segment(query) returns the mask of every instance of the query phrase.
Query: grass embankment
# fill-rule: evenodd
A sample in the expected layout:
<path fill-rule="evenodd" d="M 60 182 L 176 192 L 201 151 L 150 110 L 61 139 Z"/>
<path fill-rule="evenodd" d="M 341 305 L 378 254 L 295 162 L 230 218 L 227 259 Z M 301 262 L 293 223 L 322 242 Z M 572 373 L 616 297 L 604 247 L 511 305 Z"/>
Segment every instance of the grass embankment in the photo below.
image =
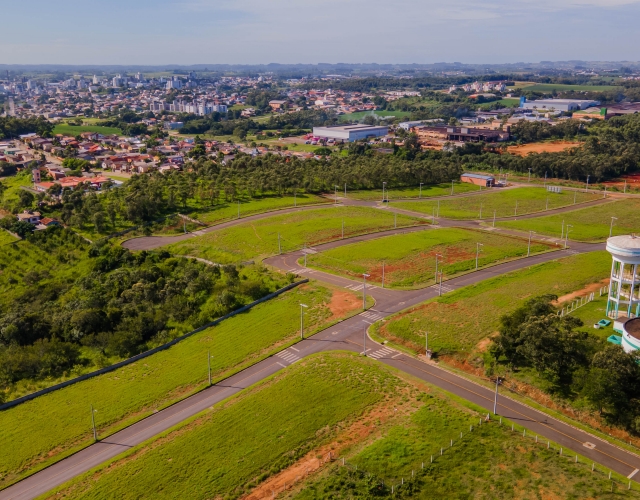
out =
<path fill-rule="evenodd" d="M 566 225 L 572 225 L 569 234 L 569 239 L 573 240 L 591 242 L 602 241 L 608 238 L 612 221 L 611 217 L 617 217 L 613 224 L 612 235 L 621 235 L 640 232 L 640 200 L 634 199 L 627 199 L 609 203 L 599 206 L 581 209 L 556 215 L 518 221 L 496 223 L 500 227 L 527 231 L 532 230 L 539 234 L 560 237 L 562 233 L 563 222 L 566 231 Z"/>
<path fill-rule="evenodd" d="M 524 87 L 524 90 L 538 92 L 551 92 L 555 91 L 560 92 L 568 92 L 573 91 L 580 92 L 584 91 L 599 92 L 614 91 L 621 88 L 617 86 L 601 85 L 582 85 L 560 84 L 534 84 Z"/>
<path fill-rule="evenodd" d="M 305 314 L 305 331 L 310 334 L 360 310 L 361 300 L 357 294 L 342 290 L 336 291 L 322 286 L 307 284 L 298 287 L 241 315 L 236 316 L 191 337 L 166 350 L 115 371 L 76 384 L 40 397 L 0 413 L 0 478 L 0 487 L 28 472 L 32 468 L 52 462 L 71 451 L 89 443 L 91 438 L 89 404 L 97 408 L 96 423 L 102 435 L 122 427 L 203 387 L 207 380 L 207 351 L 212 352 L 211 366 L 214 379 L 221 379 L 281 349 L 286 344 L 294 342 L 299 337 L 300 302 L 310 305 Z"/>
<path fill-rule="evenodd" d="M 396 495 L 436 498 L 522 498 L 532 491 L 541 498 L 564 496 L 568 490 L 580 498 L 599 496 L 611 487 L 601 470 L 593 473 L 582 457 L 577 465 L 570 457 L 559 457 L 557 444 L 550 447 L 512 431 L 508 422 L 478 425 L 479 409 L 440 390 L 397 377 L 397 373 L 378 363 L 346 353 L 319 354 L 303 361 L 165 434 L 131 451 L 127 455 L 78 478 L 57 490 L 66 498 L 142 498 L 152 491 L 155 498 L 181 498 L 187 490 L 190 498 L 237 498 L 248 494 L 248 498 L 283 496 L 305 498 L 350 498 L 391 497 L 391 484 Z M 339 460 L 321 470 L 318 461 L 332 451 L 334 458 L 346 457 L 346 466 Z M 306 472 L 320 472 L 305 479 Z M 639 492 L 633 491 L 627 494 L 637 498 Z"/>
<path fill-rule="evenodd" d="M 470 413 L 464 406 L 442 398 L 426 395 L 423 407 L 410 416 L 404 418 L 403 424 L 391 427 L 385 436 L 364 447 L 347 458 L 349 464 L 343 467 L 339 461 L 303 486 L 297 488 L 289 497 L 301 500 L 369 498 L 373 495 L 383 498 L 392 498 L 392 485 L 394 495 L 406 498 L 472 498 L 476 499 L 565 498 L 612 498 L 623 493 L 630 498 L 639 498 L 640 494 L 637 490 L 628 491 L 625 479 L 616 475 L 612 493 L 607 471 L 599 467 L 595 472 L 591 472 L 591 463 L 580 457 L 578 464 L 574 463 L 574 454 L 564 457 L 559 455 L 559 447 L 552 444 L 548 450 L 546 440 L 536 443 L 535 438 L 523 436 L 521 427 L 512 432 L 510 424 L 505 420 L 502 425 L 496 421 L 478 426 L 478 419 L 473 419 L 474 430 L 469 432 Z M 440 447 L 444 448 L 444 454 L 440 456 Z M 449 447 L 452 438 L 455 446 Z"/>
<path fill-rule="evenodd" d="M 342 122 L 349 122 L 360 121 L 366 116 L 391 117 L 401 118 L 405 118 L 411 115 L 411 112 L 407 111 L 383 110 L 385 111 L 379 110 L 381 111 L 361 111 L 350 113 L 345 114 L 340 116 L 339 119 Z"/>
<path fill-rule="evenodd" d="M 0 230 L 0 246 L 6 245 L 12 243 L 18 242 L 17 238 L 8 232 L 4 230 Z"/>
<path fill-rule="evenodd" d="M 382 210 L 358 207 L 337 207 L 330 209 L 326 208 L 270 217 L 254 222 L 249 222 L 169 245 L 165 248 L 173 254 L 197 256 L 221 264 L 240 262 L 261 258 L 279 253 L 278 236 L 280 234 L 280 246 L 283 253 L 298 249 L 305 245 L 312 246 L 341 238 L 343 220 L 345 238 L 357 235 L 394 228 L 394 214 Z M 422 223 L 415 218 L 397 215 L 397 227 L 416 225 Z"/>
<path fill-rule="evenodd" d="M 438 202 L 434 201 L 416 202 L 412 201 L 402 202 L 392 202 L 391 207 L 398 208 L 438 216 L 451 219 L 477 219 L 481 218 L 491 220 L 495 211 L 496 217 L 508 217 L 518 215 L 523 215 L 571 205 L 575 202 L 579 203 L 596 199 L 602 197 L 594 193 L 574 192 L 551 193 L 543 188 L 528 188 L 501 190 L 497 189 L 482 195 L 445 199 Z M 482 209 L 482 216 L 479 215 Z"/>
<path fill-rule="evenodd" d="M 385 200 L 388 196 L 389 200 L 408 198 L 425 198 L 445 196 L 450 196 L 452 193 L 452 183 L 443 183 L 435 185 L 423 185 L 421 191 L 419 186 L 415 186 L 403 188 L 397 188 L 385 190 Z M 355 191 L 347 191 L 347 198 L 362 200 L 377 200 L 382 201 L 382 189 L 377 190 Z M 453 185 L 453 194 L 459 194 L 474 191 L 478 191 L 478 187 L 468 183 L 455 182 Z M 344 192 L 338 191 L 338 196 L 344 196 Z"/>
<path fill-rule="evenodd" d="M 414 352 L 424 353 L 425 331 L 429 331 L 429 348 L 440 353 L 459 351 L 471 352 L 476 345 L 496 332 L 501 315 L 512 311 L 529 298 L 544 294 L 551 293 L 559 296 L 582 289 L 585 285 L 600 281 L 609 275 L 611 264 L 610 255 L 603 251 L 577 255 L 538 265 L 484 281 L 447 294 L 395 315 L 373 327 L 375 333 Z"/>
<path fill-rule="evenodd" d="M 287 208 L 294 208 L 294 206 L 301 206 L 313 204 L 329 203 L 332 201 L 319 196 L 311 194 L 299 194 L 295 196 L 269 197 L 250 199 L 238 203 L 230 202 L 225 202 L 215 206 L 209 210 L 205 210 L 192 216 L 208 225 L 213 224 L 226 220 L 238 218 L 238 211 L 241 217 L 254 214 Z"/>
<path fill-rule="evenodd" d="M 0 177 L 0 182 L 4 187 L 4 192 L 0 201 L 0 206 L 1 206 L 10 211 L 17 209 L 19 198 L 19 194 L 21 190 L 21 186 L 32 186 L 32 180 L 31 171 L 23 170 L 15 175 L 7 177 Z"/>
<path fill-rule="evenodd" d="M 395 377 L 375 363 L 351 354 L 321 354 L 302 361 L 226 403 L 222 404 L 139 451 L 134 451 L 105 470 L 86 475 L 64 490 L 66 498 L 141 498 L 153 491 L 154 498 L 182 498 L 187 490 L 189 498 L 236 498 L 262 480 L 292 463 L 333 434 L 340 423 L 362 414 L 366 409 L 400 391 L 403 384 Z"/>
<path fill-rule="evenodd" d="M 382 284 L 382 263 L 384 262 L 385 287 L 410 287 L 425 286 L 435 283 L 436 255 L 438 260 L 438 271 L 444 272 L 443 279 L 474 269 L 477 243 L 482 245 L 477 264 L 482 267 L 501 261 L 527 255 L 528 240 L 503 236 L 486 232 L 461 229 L 446 229 L 391 236 L 332 249 L 318 254 L 308 256 L 307 264 L 311 267 L 350 278 L 361 277 L 364 272 L 370 275 L 369 281 L 376 284 Z M 532 243 L 531 253 L 543 252 L 550 249 L 549 245 Z"/>
<path fill-rule="evenodd" d="M 105 135 L 119 135 L 123 133 L 119 128 L 96 125 L 87 125 L 73 126 L 66 123 L 60 123 L 55 126 L 52 132 L 54 134 L 60 134 L 68 136 L 76 136 L 82 133 L 89 132 Z"/>

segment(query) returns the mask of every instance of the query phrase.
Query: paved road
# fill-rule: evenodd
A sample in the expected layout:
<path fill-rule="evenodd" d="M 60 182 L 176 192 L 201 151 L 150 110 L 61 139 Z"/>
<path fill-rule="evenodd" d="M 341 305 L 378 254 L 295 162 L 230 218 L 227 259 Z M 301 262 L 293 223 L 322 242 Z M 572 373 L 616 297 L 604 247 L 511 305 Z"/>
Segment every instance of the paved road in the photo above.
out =
<path fill-rule="evenodd" d="M 375 321 L 439 295 L 439 288 L 435 286 L 419 290 L 401 291 L 368 286 L 366 291 L 376 299 L 375 307 L 319 333 L 205 390 L 151 416 L 0 492 L 0 500 L 32 499 L 40 495 L 166 430 L 216 403 L 273 374 L 304 357 L 317 352 L 344 349 L 362 353 L 366 329 Z M 640 458 L 582 431 L 550 418 L 527 406 L 506 398 L 501 398 L 498 413 L 515 420 L 528 429 L 619 473 L 627 475 L 640 468 Z M 493 408 L 493 392 L 461 377 L 366 339 L 367 355 L 453 393 L 489 410 Z M 576 244 L 571 250 L 543 254 L 501 264 L 450 280 L 443 284 L 444 293 L 505 273 L 558 258 L 565 255 L 601 250 L 605 245 Z M 305 254 L 301 251 L 270 258 L 265 262 L 281 269 L 358 291 L 362 290 L 363 283 L 308 269 L 300 269 L 296 261 Z M 349 240 L 336 241 L 314 248 L 313 251 L 320 251 L 361 240 L 373 238 L 377 235 L 365 235 Z M 596 444 L 593 449 L 585 447 L 584 443 Z M 421 227 L 408 230 L 425 230 Z"/>
<path fill-rule="evenodd" d="M 493 410 L 493 392 L 464 378 L 439 368 L 434 364 L 421 361 L 374 342 L 365 336 L 366 328 L 378 320 L 434 297 L 492 277 L 569 255 L 604 249 L 604 244 L 597 245 L 573 243 L 571 249 L 538 255 L 501 264 L 449 280 L 441 288 L 434 286 L 419 290 L 402 291 L 385 289 L 375 286 L 367 286 L 367 293 L 375 298 L 376 306 L 317 334 L 207 389 L 151 416 L 105 439 L 0 492 L 0 500 L 32 499 L 151 438 L 220 401 L 314 353 L 340 349 L 362 352 L 366 337 L 366 354 L 371 357 L 451 392 L 488 410 Z M 553 419 L 521 403 L 501 397 L 497 413 L 516 421 L 531 431 L 585 456 L 601 465 L 624 475 L 631 475 L 640 468 L 640 457 L 606 442 L 590 434 Z M 364 287 L 363 283 L 309 269 L 301 269 L 297 262 L 304 255 L 303 250 L 268 258 L 265 262 L 277 268 L 360 292 Z M 388 234 L 437 229 L 432 226 L 418 226 L 365 235 L 321 245 L 307 251 L 321 251 L 358 241 L 370 240 Z M 474 221 L 440 221 L 445 225 L 472 226 Z M 229 221 L 209 229 L 216 230 L 236 224 L 240 221 Z M 257 220 L 274 214 L 260 214 L 240 220 Z M 284 213 L 310 209 L 303 207 L 279 212 Z"/>

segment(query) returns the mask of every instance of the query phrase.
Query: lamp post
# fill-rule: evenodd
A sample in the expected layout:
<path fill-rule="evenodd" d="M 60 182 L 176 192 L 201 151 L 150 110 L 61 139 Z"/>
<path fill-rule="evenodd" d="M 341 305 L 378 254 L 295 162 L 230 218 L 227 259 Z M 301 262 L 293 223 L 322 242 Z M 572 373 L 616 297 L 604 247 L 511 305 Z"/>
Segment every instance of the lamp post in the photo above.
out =
<path fill-rule="evenodd" d="M 452 180 L 451 183 L 452 184 L 451 191 L 451 195 L 455 194 L 454 193 L 454 180 Z"/>
<path fill-rule="evenodd" d="M 92 405 L 91 406 L 91 416 L 92 426 L 94 441 L 96 441 L 98 440 L 97 435 L 97 430 L 96 430 L 94 414 L 94 413 L 98 411 L 94 409 Z"/>
<path fill-rule="evenodd" d="M 497 415 L 497 405 L 498 391 L 498 387 L 501 382 L 501 381 L 500 377 L 497 377 L 496 380 L 495 392 L 494 403 L 494 407 L 493 411 L 494 415 Z"/>
<path fill-rule="evenodd" d="M 363 353 L 362 353 L 366 358 L 366 336 L 367 338 L 366 331 L 366 326 L 364 326 L 363 329 Z"/>
<path fill-rule="evenodd" d="M 479 219 L 482 219 L 482 210 L 483 206 L 481 202 L 480 206 Z"/>
<path fill-rule="evenodd" d="M 370 276 L 369 274 L 363 273 L 363 310 L 366 310 L 366 278 Z"/>
<path fill-rule="evenodd" d="M 566 225 L 565 236 L 565 242 L 564 249 L 567 249 L 568 233 L 569 235 L 570 229 L 568 229 L 573 227 L 573 226 L 568 224 Z"/>
<path fill-rule="evenodd" d="M 436 258 L 435 273 L 435 277 L 436 283 L 437 285 L 438 271 L 438 257 L 442 258 L 442 255 L 440 254 L 436 254 Z"/>
<path fill-rule="evenodd" d="M 240 203 L 238 200 L 237 205 L 237 217 L 239 220 L 240 216 Z"/>
<path fill-rule="evenodd" d="M 339 203 L 338 202 L 337 194 L 337 190 L 338 186 L 336 185 L 334 185 L 334 192 L 335 204 Z"/>
<path fill-rule="evenodd" d="M 382 277 L 381 286 L 384 290 L 385 272 L 385 262 L 383 259 L 382 264 Z"/>
<path fill-rule="evenodd" d="M 532 234 L 536 234 L 535 233 L 534 231 L 529 231 L 529 237 L 528 244 L 527 257 L 531 256 L 530 255 L 530 250 Z"/>
<path fill-rule="evenodd" d="M 529 171 L 528 180 L 529 184 L 531 181 L 531 168 L 529 168 L 528 171 Z"/>
<path fill-rule="evenodd" d="M 561 233 L 561 242 L 564 237 L 564 219 L 562 220 Z"/>
<path fill-rule="evenodd" d="M 585 191 L 586 192 L 588 192 L 589 182 L 590 178 L 590 174 L 589 176 L 588 174 L 587 179 Z"/>
<path fill-rule="evenodd" d="M 383 204 L 385 200 L 385 192 L 386 184 L 388 183 L 384 182 L 383 181 L 382 196 L 382 200 Z"/>
<path fill-rule="evenodd" d="M 347 193 L 347 185 L 345 182 L 344 187 L 344 196 L 346 199 Z"/>
<path fill-rule="evenodd" d="M 614 220 L 617 220 L 617 217 L 611 217 L 610 231 L 609 236 L 610 238 L 612 235 L 612 229 L 614 224 Z"/>
<path fill-rule="evenodd" d="M 494 208 L 493 221 L 493 227 L 495 227 L 496 214 L 496 210 Z"/>
<path fill-rule="evenodd" d="M 546 189 L 547 177 L 547 173 L 545 170 L 545 178 L 544 185 Z"/>
<path fill-rule="evenodd" d="M 303 320 L 304 308 L 308 308 L 308 305 L 307 305 L 300 303 L 300 326 L 301 336 L 301 340 L 304 339 L 304 324 Z"/>
<path fill-rule="evenodd" d="M 439 296 L 443 295 L 442 294 L 442 277 L 443 273 L 441 270 L 440 274 L 439 287 Z"/>
<path fill-rule="evenodd" d="M 484 246 L 483 244 L 479 243 L 477 243 L 476 260 L 476 264 L 475 269 L 478 270 L 478 262 L 480 247 Z"/>
<path fill-rule="evenodd" d="M 208 361 L 208 382 L 210 387 L 212 384 L 212 379 L 211 364 L 210 360 L 214 357 L 210 355 L 210 351 L 208 351 L 208 357 L 207 355 Z"/>
<path fill-rule="evenodd" d="M 420 191 L 419 192 L 419 198 L 421 198 L 421 195 L 423 183 L 420 183 L 419 186 Z"/>

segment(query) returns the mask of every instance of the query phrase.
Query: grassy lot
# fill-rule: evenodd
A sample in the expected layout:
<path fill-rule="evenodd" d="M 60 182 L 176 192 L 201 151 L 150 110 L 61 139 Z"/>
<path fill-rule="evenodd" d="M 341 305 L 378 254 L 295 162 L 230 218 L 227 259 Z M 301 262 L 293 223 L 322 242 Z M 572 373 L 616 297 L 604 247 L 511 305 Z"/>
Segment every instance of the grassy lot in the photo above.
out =
<path fill-rule="evenodd" d="M 102 436 L 135 421 L 203 387 L 207 380 L 207 351 L 213 356 L 211 363 L 213 378 L 221 379 L 281 349 L 299 338 L 300 302 L 308 304 L 305 321 L 305 331 L 310 334 L 360 310 L 361 300 L 357 294 L 341 290 L 336 291 L 313 283 L 296 288 L 243 314 L 236 316 L 191 337 L 166 350 L 115 371 L 76 384 L 35 399 L 0 413 L 0 475 L 5 483 L 23 475 L 30 469 L 47 464 L 90 442 L 91 437 L 89 405 L 93 404 L 97 410 L 96 423 Z M 334 315 L 333 311 L 341 308 L 344 312 Z"/>
<path fill-rule="evenodd" d="M 461 405 L 428 394 L 424 399 L 426 405 L 405 420 L 404 424 L 392 427 L 387 434 L 346 459 L 349 465 L 343 466 L 338 462 L 288 496 L 300 500 L 370 498 L 374 495 L 383 498 L 392 498 L 391 488 L 393 484 L 395 496 L 403 498 L 510 499 L 533 498 L 613 498 L 622 495 L 632 498 L 640 497 L 637 490 L 627 491 L 625 478 L 615 477 L 614 494 L 610 492 L 611 484 L 607 479 L 608 472 L 601 468 L 596 472 L 591 472 L 591 464 L 582 457 L 577 465 L 572 456 L 560 457 L 557 444 L 548 450 L 545 442 L 536 443 L 534 436 L 523 437 L 521 428 L 513 433 L 508 422 L 484 424 L 469 432 L 469 411 Z M 454 440 L 454 447 L 449 449 L 449 438 Z M 444 448 L 444 455 L 440 456 L 440 447 Z M 463 431 L 463 439 L 456 431 Z"/>
<path fill-rule="evenodd" d="M 2 206 L 9 210 L 13 208 L 18 202 L 19 198 L 20 186 L 31 186 L 32 182 L 31 171 L 23 170 L 15 175 L 7 177 L 0 177 L 0 183 L 2 183 L 5 188 L 4 194 L 0 200 Z"/>
<path fill-rule="evenodd" d="M 479 109 L 487 109 L 496 103 L 497 103 L 505 107 L 515 107 L 519 106 L 520 99 L 516 98 L 505 98 L 499 100 L 481 104 Z"/>
<path fill-rule="evenodd" d="M 571 225 L 569 236 L 572 240 L 593 242 L 605 240 L 609 235 L 611 224 L 611 217 L 618 217 L 614 222 L 612 234 L 616 235 L 629 234 L 635 232 L 640 232 L 640 200 L 634 199 L 617 201 L 599 206 L 581 209 L 561 214 L 526 220 L 496 223 L 498 226 L 510 229 L 517 229 L 527 231 L 532 230 L 540 234 L 560 237 L 563 223 Z"/>
<path fill-rule="evenodd" d="M 209 225 L 226 220 L 238 218 L 238 208 L 241 217 L 285 208 L 293 208 L 295 203 L 296 206 L 302 206 L 312 204 L 326 203 L 331 201 L 325 198 L 311 194 L 297 194 L 294 201 L 294 196 L 278 196 L 249 199 L 239 203 L 227 202 L 216 205 L 209 210 L 203 209 L 203 211 L 191 216 Z"/>
<path fill-rule="evenodd" d="M 415 202 L 411 201 L 403 202 L 392 202 L 393 207 L 424 213 L 431 216 L 435 209 L 436 216 L 453 219 L 479 219 L 482 208 L 482 219 L 492 219 L 495 210 L 496 217 L 505 217 L 543 211 L 547 208 L 547 199 L 549 209 L 557 208 L 574 204 L 574 193 L 576 204 L 602 197 L 594 193 L 575 192 L 549 193 L 543 188 L 530 188 L 526 187 L 504 190 L 495 189 L 485 194 L 437 201 Z"/>
<path fill-rule="evenodd" d="M 557 84 L 534 84 L 524 87 L 525 90 L 539 92 L 549 92 L 556 91 L 560 92 L 577 91 L 581 91 L 602 92 L 615 90 L 621 88 L 616 86 L 598 85 L 579 85 Z"/>
<path fill-rule="evenodd" d="M 66 123 L 60 123 L 55 126 L 52 133 L 55 134 L 60 134 L 70 136 L 75 136 L 85 132 L 91 132 L 105 135 L 122 134 L 122 132 L 119 128 L 102 126 L 100 125 L 91 125 L 73 126 Z"/>
<path fill-rule="evenodd" d="M 440 229 L 386 237 L 375 240 L 352 244 L 309 256 L 307 262 L 309 266 L 350 278 L 361 277 L 364 272 L 370 275 L 369 281 L 376 284 L 382 284 L 382 262 L 385 262 L 385 287 L 405 287 L 426 286 L 435 283 L 436 255 L 440 254 L 438 270 L 444 272 L 445 279 L 475 268 L 476 243 L 483 244 L 478 261 L 480 267 L 490 265 L 500 261 L 527 255 L 527 240 L 502 236 L 487 232 L 459 229 Z M 531 253 L 543 252 L 549 250 L 549 245 L 533 243 L 531 247 Z"/>
<path fill-rule="evenodd" d="M 389 110 L 385 111 L 374 111 L 373 113 L 370 111 L 363 111 L 345 114 L 340 116 L 339 120 L 343 122 L 349 122 L 360 121 L 366 116 L 373 114 L 379 117 L 387 117 L 392 116 L 398 118 L 404 118 L 410 116 L 412 112 L 404 111 L 400 111 Z"/>
<path fill-rule="evenodd" d="M 16 237 L 15 237 L 8 232 L 4 230 L 0 230 L 0 246 L 7 245 L 5 244 L 13 243 L 17 241 Z"/>
<path fill-rule="evenodd" d="M 578 255 L 531 267 L 481 282 L 444 295 L 411 309 L 393 316 L 382 323 L 374 326 L 374 333 L 415 351 L 424 353 L 425 331 L 429 331 L 429 348 L 437 352 L 469 351 L 497 330 L 500 316 L 510 312 L 523 303 L 526 299 L 550 292 L 559 296 L 582 289 L 585 285 L 599 281 L 609 275 L 611 264 L 610 255 L 603 251 Z"/>
<path fill-rule="evenodd" d="M 278 253 L 278 234 L 282 252 L 288 252 L 302 247 L 306 245 L 311 246 L 341 238 L 343 220 L 345 237 L 394 228 L 394 214 L 382 210 L 359 207 L 337 207 L 326 208 L 270 217 L 256 222 L 250 222 L 168 245 L 167 250 L 174 254 L 195 256 L 220 263 L 235 263 L 264 257 Z M 397 215 L 397 227 L 416 225 L 421 222 L 409 217 Z"/>
<path fill-rule="evenodd" d="M 390 394 L 399 391 L 403 383 L 378 364 L 351 354 L 322 354 L 304 360 L 256 387 L 200 416 L 130 456 L 118 461 L 107 469 L 87 474 L 64 489 L 65 498 L 143 498 L 153 491 L 153 498 L 183 498 L 187 488 L 189 498 L 237 498 L 270 475 L 293 463 L 316 445 L 331 436 L 340 424 L 358 416 Z"/>
<path fill-rule="evenodd" d="M 420 197 L 425 198 L 444 196 L 448 196 L 452 194 L 452 187 L 451 183 L 444 183 L 435 185 L 423 185 L 421 192 L 419 186 L 385 190 L 385 197 L 388 195 L 389 200 L 408 198 L 416 198 Z M 347 190 L 347 198 L 351 198 L 361 200 L 382 200 L 382 189 L 377 190 L 357 191 L 351 191 Z M 477 186 L 468 183 L 454 182 L 453 187 L 453 194 L 458 194 L 478 190 Z"/>

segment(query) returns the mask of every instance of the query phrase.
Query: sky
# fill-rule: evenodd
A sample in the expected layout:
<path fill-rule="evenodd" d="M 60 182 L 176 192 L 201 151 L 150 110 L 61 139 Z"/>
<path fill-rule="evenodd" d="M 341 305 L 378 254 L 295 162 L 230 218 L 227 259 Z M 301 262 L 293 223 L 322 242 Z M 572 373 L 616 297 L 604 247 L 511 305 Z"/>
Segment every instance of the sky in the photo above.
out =
<path fill-rule="evenodd" d="M 497 63 L 573 60 L 612 61 L 640 61 L 640 0 L 455 0 L 281 0 L 31 0 L 27 2 L 4 0 L 1 14 L 0 47 L 0 64 L 108 64 L 145 65 L 182 64 L 345 63 L 432 63 L 436 62 Z"/>

